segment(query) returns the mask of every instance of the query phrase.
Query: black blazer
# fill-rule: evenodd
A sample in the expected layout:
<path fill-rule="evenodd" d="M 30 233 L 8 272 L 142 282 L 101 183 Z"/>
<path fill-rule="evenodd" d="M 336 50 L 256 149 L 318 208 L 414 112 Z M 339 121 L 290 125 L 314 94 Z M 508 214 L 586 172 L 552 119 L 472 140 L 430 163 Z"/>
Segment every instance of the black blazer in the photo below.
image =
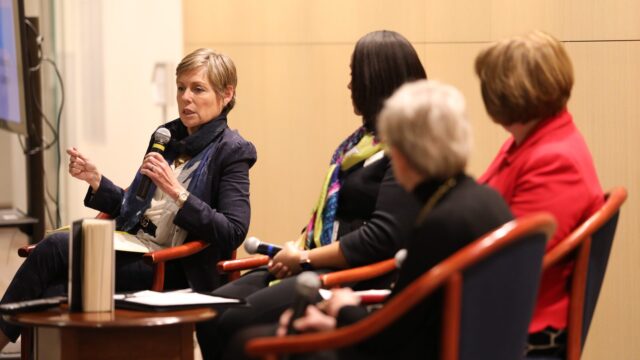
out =
<path fill-rule="evenodd" d="M 399 249 L 404 248 L 420 205 L 413 196 L 405 191 L 395 180 L 389 158 L 384 156 L 375 161 L 369 160 L 355 166 L 343 174 L 341 189 L 339 195 L 336 219 L 339 223 L 338 238 L 341 251 L 350 267 L 362 266 L 393 257 Z M 397 275 L 393 273 L 373 279 L 349 285 L 355 289 L 388 288 Z"/>
<path fill-rule="evenodd" d="M 225 121 L 222 132 L 213 141 L 218 142 L 215 153 L 210 159 L 208 176 L 206 180 L 206 192 L 202 198 L 191 195 L 176 215 L 173 222 L 188 232 L 185 242 L 197 239 L 206 241 L 212 245 L 198 253 L 181 260 L 189 284 L 195 291 L 211 291 L 226 282 L 226 278 L 219 274 L 216 268 L 217 261 L 230 258 L 231 253 L 240 245 L 246 236 L 250 221 L 249 180 L 249 170 L 257 159 L 255 147 L 236 132 L 228 128 Z M 89 188 L 84 205 L 105 212 L 114 218 L 118 216 L 124 193 L 123 189 L 113 184 L 110 180 L 103 176 L 98 190 L 94 195 Z"/>
<path fill-rule="evenodd" d="M 418 210 L 418 203 L 414 197 L 403 190 L 395 180 L 389 158 L 385 156 L 378 160 L 370 163 L 365 162 L 356 166 L 343 174 L 342 185 L 339 195 L 336 219 L 339 223 L 338 238 L 340 247 L 350 267 L 356 267 L 387 259 L 394 256 L 395 252 L 404 247 Z"/>
<path fill-rule="evenodd" d="M 415 228 L 408 246 L 408 255 L 402 266 L 397 283 L 392 292 L 392 296 L 402 290 L 418 277 L 466 245 L 513 218 L 508 207 L 500 195 L 490 188 L 480 185 L 465 175 L 460 175 L 454 188 L 448 191 L 430 212 L 424 222 Z M 341 358 L 390 359 L 388 358 L 425 359 L 438 358 L 440 333 L 441 305 L 442 298 L 441 293 L 436 293 L 377 335 L 341 353 Z M 341 309 L 338 318 L 339 327 L 352 323 L 368 315 L 363 307 L 348 306 Z M 424 204 L 442 183 L 438 180 L 420 184 L 413 194 Z"/>

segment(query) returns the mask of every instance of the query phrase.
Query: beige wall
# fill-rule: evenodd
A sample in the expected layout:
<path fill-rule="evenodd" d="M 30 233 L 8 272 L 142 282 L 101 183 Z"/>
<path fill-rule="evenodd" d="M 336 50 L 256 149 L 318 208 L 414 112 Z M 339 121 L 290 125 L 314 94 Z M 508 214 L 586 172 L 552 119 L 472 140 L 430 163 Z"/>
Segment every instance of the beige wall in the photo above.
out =
<path fill-rule="evenodd" d="M 87 187 L 86 183 L 73 179 L 66 173 L 68 158 L 64 152 L 65 148 L 75 146 L 93 160 L 106 175 L 119 185 L 128 186 L 140 163 L 149 137 L 153 130 L 165 121 L 178 118 L 175 100 L 173 68 L 182 56 L 183 47 L 182 0 L 90 0 L 49 1 L 45 0 L 25 0 L 26 16 L 38 16 L 43 37 L 44 55 L 56 61 L 63 78 L 65 89 L 65 103 L 60 132 L 62 159 L 60 174 L 60 207 L 63 225 L 78 218 L 95 216 L 96 211 L 83 207 L 83 200 Z M 0 205 L 16 207 L 26 211 L 25 160 L 16 135 L 2 131 L 0 135 L 0 152 L 4 155 L 0 167 L 3 175 L 0 181 Z M 46 62 L 43 66 L 42 85 L 43 108 L 49 119 L 54 120 L 61 95 L 58 82 L 53 75 L 52 69 Z M 168 64 L 167 80 L 169 87 L 167 115 L 163 116 L 161 107 L 154 103 L 151 80 L 154 65 L 160 61 Z M 45 151 L 45 177 L 49 193 L 55 194 L 55 148 Z M 51 139 L 45 126 L 47 142 Z M 48 201 L 49 207 L 53 211 L 55 205 Z M 53 226 L 47 221 L 47 230 Z"/>
<path fill-rule="evenodd" d="M 167 80 L 174 85 L 173 68 L 182 55 L 182 4 L 180 0 L 167 0 L 159 2 L 152 0 L 94 0 L 90 1 L 72 0 L 56 3 L 55 21 L 57 25 L 57 57 L 65 83 L 66 96 L 65 113 L 61 128 L 63 156 L 60 181 L 62 185 L 61 206 L 64 224 L 82 217 L 94 217 L 97 211 L 83 207 L 83 199 L 87 190 L 87 184 L 72 178 L 66 173 L 68 160 L 64 150 L 69 147 L 77 147 L 97 165 L 101 171 L 115 183 L 123 187 L 128 186 L 139 166 L 150 135 L 163 122 L 177 118 L 174 94 L 168 94 L 168 115 L 163 117 L 161 107 L 155 104 L 152 95 L 152 72 L 156 63 L 163 62 L 170 64 Z"/>
<path fill-rule="evenodd" d="M 639 329 L 640 313 L 636 306 L 640 296 L 640 222 L 632 220 L 639 216 L 638 195 L 633 186 L 639 182 L 640 166 L 634 155 L 640 150 L 638 143 L 640 108 L 640 21 L 640 2 L 619 0 L 558 1 L 554 0 L 404 1 L 327 0 L 323 1 L 283 0 L 279 1 L 245 0 L 229 2 L 201 0 L 184 0 L 185 52 L 205 45 L 232 55 L 239 69 L 238 104 L 230 116 L 230 124 L 258 146 L 259 161 L 251 172 L 253 216 L 250 234 L 272 242 L 282 242 L 295 237 L 307 219 L 318 192 L 325 167 L 333 149 L 360 122 L 352 110 L 347 84 L 349 77 L 349 59 L 355 40 L 369 31 L 385 28 L 395 30 L 407 36 L 418 50 L 430 77 L 454 84 L 466 95 L 475 132 L 475 150 L 470 167 L 471 174 L 480 175 L 507 134 L 490 122 L 484 111 L 472 67 L 475 55 L 488 42 L 536 28 L 551 32 L 565 42 L 574 62 L 577 80 L 569 106 L 593 153 L 603 186 L 624 185 L 630 189 L 630 196 L 623 211 L 603 290 L 585 351 L 585 359 L 628 359 L 640 357 Z"/>

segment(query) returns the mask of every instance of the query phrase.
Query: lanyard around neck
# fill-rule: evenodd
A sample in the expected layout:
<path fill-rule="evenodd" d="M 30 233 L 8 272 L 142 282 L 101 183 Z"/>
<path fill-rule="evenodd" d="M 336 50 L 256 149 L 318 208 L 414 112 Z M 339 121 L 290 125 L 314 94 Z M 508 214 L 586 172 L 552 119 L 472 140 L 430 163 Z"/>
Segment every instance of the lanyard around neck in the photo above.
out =
<path fill-rule="evenodd" d="M 441 185 L 438 188 L 428 199 L 421 209 L 416 220 L 416 227 L 422 224 L 430 212 L 440 199 L 451 189 L 455 186 L 457 182 L 455 178 L 452 177 L 448 179 Z"/>

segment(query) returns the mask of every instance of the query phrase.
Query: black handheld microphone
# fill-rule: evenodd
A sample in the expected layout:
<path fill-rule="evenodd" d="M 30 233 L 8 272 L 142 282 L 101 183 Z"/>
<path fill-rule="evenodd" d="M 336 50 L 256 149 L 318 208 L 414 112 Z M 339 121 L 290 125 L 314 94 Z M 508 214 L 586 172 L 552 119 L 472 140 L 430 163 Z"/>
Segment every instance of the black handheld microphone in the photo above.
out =
<path fill-rule="evenodd" d="M 171 134 L 168 129 L 164 127 L 159 127 L 156 131 L 153 136 L 154 140 L 152 147 L 149 152 L 156 152 L 162 154 L 165 149 L 165 145 L 169 142 L 171 138 Z M 140 200 L 144 200 L 147 196 L 151 184 L 151 180 L 147 175 L 143 175 L 142 179 L 138 187 L 136 194 L 136 198 Z"/>
<path fill-rule="evenodd" d="M 293 326 L 294 321 L 304 315 L 308 306 L 316 300 L 321 283 L 318 275 L 314 272 L 306 271 L 297 276 L 295 285 L 296 291 L 296 297 L 293 304 L 293 313 L 289 321 L 287 328 L 287 334 L 293 334 L 297 333 Z"/>
<path fill-rule="evenodd" d="M 248 254 L 254 254 L 258 253 L 272 257 L 279 252 L 279 251 L 283 249 L 279 246 L 272 244 L 265 243 L 261 242 L 257 237 L 251 237 L 244 241 L 244 247 Z"/>

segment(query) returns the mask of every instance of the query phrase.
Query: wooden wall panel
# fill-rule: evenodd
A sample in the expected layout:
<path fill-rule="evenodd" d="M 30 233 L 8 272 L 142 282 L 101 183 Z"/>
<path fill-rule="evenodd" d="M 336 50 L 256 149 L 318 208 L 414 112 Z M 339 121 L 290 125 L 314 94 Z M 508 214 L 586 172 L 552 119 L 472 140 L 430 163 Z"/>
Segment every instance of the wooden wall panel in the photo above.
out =
<path fill-rule="evenodd" d="M 477 43 L 464 43 L 460 44 L 445 43 L 441 44 L 427 44 L 424 59 L 424 64 L 428 72 L 429 78 L 452 84 L 458 88 L 466 97 L 468 116 L 472 126 L 474 143 L 473 151 L 468 168 L 469 173 L 477 177 L 482 173 L 494 156 L 508 135 L 503 129 L 492 122 L 486 112 L 480 96 L 480 84 L 475 74 L 473 66 L 476 55 L 487 44 Z"/>
<path fill-rule="evenodd" d="M 207 45 L 232 55 L 239 69 L 238 105 L 231 114 L 229 123 L 257 145 L 259 160 L 251 174 L 253 216 L 250 234 L 277 243 L 292 239 L 306 222 L 317 196 L 328 159 L 337 143 L 358 125 L 359 118 L 353 114 L 347 84 L 349 77 L 349 59 L 355 41 L 367 32 L 384 28 L 399 31 L 411 40 L 421 56 L 430 78 L 448 82 L 458 87 L 466 96 L 476 144 L 468 172 L 480 175 L 507 136 L 505 131 L 490 121 L 482 104 L 478 81 L 473 72 L 473 62 L 478 51 L 492 41 L 536 28 L 546 30 L 565 42 L 575 65 L 576 82 L 569 106 L 591 149 L 604 189 L 620 184 L 628 187 L 630 196 L 623 210 L 603 290 L 583 357 L 587 360 L 609 358 L 640 358 L 639 330 L 640 316 L 637 306 L 640 296 L 640 225 L 639 196 L 633 187 L 640 181 L 640 164 L 634 157 L 640 150 L 636 137 L 640 132 L 640 69 L 640 22 L 636 20 L 640 5 L 638 1 L 558 0 L 402 1 L 379 0 L 275 1 L 243 0 L 228 2 L 201 0 L 184 0 L 185 50 Z"/>
<path fill-rule="evenodd" d="M 312 1 L 282 0 L 273 1 L 251 0 L 227 1 L 189 0 L 184 2 L 185 20 L 185 35 L 189 42 L 202 43 L 214 42 L 219 43 L 271 44 L 276 43 L 319 43 L 354 42 L 366 32 L 378 29 L 389 28 L 400 32 L 413 41 L 424 41 L 424 33 L 426 5 L 422 0 L 396 1 L 392 7 L 388 0 L 371 1 L 367 0 L 347 1 L 337 0 Z"/>
<path fill-rule="evenodd" d="M 467 42 L 489 41 L 524 32 L 534 28 L 544 29 L 565 40 L 579 40 L 640 39 L 640 22 L 636 19 L 640 11 L 640 2 L 631 0 L 586 1 L 580 0 L 559 1 L 555 0 L 491 0 L 469 1 L 461 0 L 439 1 L 341 0 L 310 1 L 290 0 L 264 1 L 260 0 L 240 0 L 229 2 L 202 0 L 184 0 L 185 22 L 185 36 L 191 43 L 259 43 L 306 42 L 310 43 L 327 42 L 354 42 L 365 32 L 382 28 L 394 29 L 416 42 Z"/>
<path fill-rule="evenodd" d="M 503 37 L 525 32 L 531 29 L 536 28 L 545 30 L 564 40 L 627 40 L 640 38 L 640 23 L 637 18 L 640 13 L 640 2 L 631 0 L 610 0 L 606 1 L 590 0 L 568 0 L 564 1 L 550 0 L 524 0 L 520 1 L 502 0 L 492 0 L 492 39 L 499 39 Z"/>
<path fill-rule="evenodd" d="M 576 77 L 576 83 L 570 106 L 577 122 L 591 149 L 601 182 L 605 189 L 618 185 L 625 185 L 629 191 L 629 197 L 622 210 L 620 221 L 601 295 L 586 346 L 584 359 L 636 359 L 640 357 L 640 343 L 633 340 L 639 337 L 640 314 L 637 310 L 640 296 L 640 241 L 640 222 L 636 221 L 640 213 L 640 194 L 634 186 L 640 183 L 640 164 L 637 159 L 640 148 L 637 138 L 640 133 L 640 71 L 637 64 L 640 59 L 640 42 L 600 42 L 596 43 L 568 43 L 567 47 L 574 62 Z"/>
<path fill-rule="evenodd" d="M 479 0 L 475 1 L 459 0 L 452 0 L 450 1 L 424 1 L 427 5 L 425 37 L 427 42 L 446 43 L 461 43 L 489 41 L 491 38 L 491 27 L 492 11 L 491 0 Z"/>

